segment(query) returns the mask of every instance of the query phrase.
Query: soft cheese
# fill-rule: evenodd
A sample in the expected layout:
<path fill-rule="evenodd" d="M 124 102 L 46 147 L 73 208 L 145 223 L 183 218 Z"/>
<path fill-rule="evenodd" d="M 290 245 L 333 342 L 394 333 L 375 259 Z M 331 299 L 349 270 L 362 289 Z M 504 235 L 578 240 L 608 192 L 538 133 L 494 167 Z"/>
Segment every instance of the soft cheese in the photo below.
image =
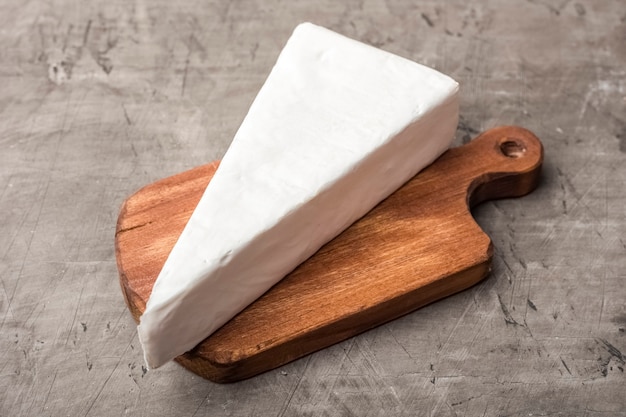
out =
<path fill-rule="evenodd" d="M 251 107 L 206 191 L 169 256 L 155 284 L 138 329 L 147 364 L 154 369 L 192 348 L 220 327 L 330 240 L 367 212 L 446 150 L 454 136 L 458 117 L 458 83 L 434 70 L 305 22 L 296 28 Z"/>

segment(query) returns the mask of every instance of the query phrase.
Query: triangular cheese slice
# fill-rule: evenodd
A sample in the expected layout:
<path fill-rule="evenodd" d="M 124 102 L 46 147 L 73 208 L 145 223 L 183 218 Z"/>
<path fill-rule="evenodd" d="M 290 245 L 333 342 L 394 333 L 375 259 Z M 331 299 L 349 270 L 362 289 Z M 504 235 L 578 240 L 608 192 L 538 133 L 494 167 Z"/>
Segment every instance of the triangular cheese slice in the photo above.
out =
<path fill-rule="evenodd" d="M 149 367 L 155 368 L 192 348 L 224 324 L 329 241 L 362 216 L 446 150 L 454 136 L 458 117 L 458 84 L 450 78 L 431 69 L 306 22 L 296 28 L 251 107 L 212 180 L 158 276 L 139 326 L 139 335 Z"/>

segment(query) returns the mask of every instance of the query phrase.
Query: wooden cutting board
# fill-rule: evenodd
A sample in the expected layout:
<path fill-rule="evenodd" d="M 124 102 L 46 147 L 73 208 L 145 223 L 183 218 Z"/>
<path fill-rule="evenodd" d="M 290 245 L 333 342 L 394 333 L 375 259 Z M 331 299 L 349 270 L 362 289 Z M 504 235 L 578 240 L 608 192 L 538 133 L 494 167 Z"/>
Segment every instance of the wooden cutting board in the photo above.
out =
<path fill-rule="evenodd" d="M 251 305 L 192 350 L 176 359 L 180 364 L 199 375 L 217 382 L 230 382 L 250 377 L 338 342 L 474 285 L 488 274 L 493 251 L 490 239 L 475 222 L 470 213 L 470 207 L 488 199 L 522 196 L 532 191 L 538 184 L 543 156 L 542 144 L 530 131 L 517 127 L 501 127 L 487 131 L 466 145 L 451 149 L 296 269 Z M 150 184 L 129 197 L 121 209 L 115 237 L 117 261 L 124 298 L 135 320 L 139 320 L 159 272 L 218 165 L 214 162 Z"/>

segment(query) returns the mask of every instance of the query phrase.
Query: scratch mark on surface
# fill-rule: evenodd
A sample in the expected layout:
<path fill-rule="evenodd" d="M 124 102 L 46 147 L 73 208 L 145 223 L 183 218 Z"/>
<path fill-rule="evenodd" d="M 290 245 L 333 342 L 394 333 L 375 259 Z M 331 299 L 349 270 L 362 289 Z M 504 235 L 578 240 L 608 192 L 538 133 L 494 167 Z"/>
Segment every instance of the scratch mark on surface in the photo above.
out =
<path fill-rule="evenodd" d="M 566 0 L 556 7 L 551 4 L 547 2 L 543 2 L 539 0 L 527 0 L 529 3 L 544 6 L 550 13 L 555 15 L 556 16 L 560 16 L 561 11 L 568 3 L 569 5 L 570 0 Z"/>
<path fill-rule="evenodd" d="M 449 388 L 449 384 L 448 386 L 445 386 L 444 390 L 441 394 L 430 415 L 434 415 L 432 416 L 438 415 L 438 412 L 444 402 L 448 409 L 452 409 L 452 408 L 448 401 L 447 402 Z"/>
<path fill-rule="evenodd" d="M 507 280 L 511 285 L 512 281 L 511 276 L 512 276 L 516 275 L 514 274 L 512 269 L 509 264 L 503 256 L 500 256 L 500 258 L 508 271 L 508 273 L 505 273 L 505 275 L 507 279 Z M 497 248 L 496 251 L 497 253 Z"/>
<path fill-rule="evenodd" d="M 572 375 L 572 374 L 568 366 L 565 361 L 561 358 L 560 357 L 561 362 L 569 374 Z"/>
<path fill-rule="evenodd" d="M 586 10 L 583 5 L 579 3 L 575 3 L 574 6 L 577 13 L 579 17 L 583 17 L 586 13 Z"/>
<path fill-rule="evenodd" d="M 619 150 L 622 152 L 626 153 L 626 124 L 624 124 L 624 125 L 620 131 L 615 135 L 616 137 L 619 141 Z"/>
<path fill-rule="evenodd" d="M 14 177 L 13 175 L 10 175 L 2 192 L 0 195 L 0 201 L 2 201 L 7 191 L 13 187 Z"/>
<path fill-rule="evenodd" d="M 422 18 L 426 23 L 429 27 L 434 27 L 434 23 L 433 22 L 430 18 L 426 13 L 421 13 L 421 16 Z"/>
<path fill-rule="evenodd" d="M 392 330 L 388 327 L 386 327 L 389 333 L 395 342 L 406 354 L 410 359 L 413 359 L 409 352 L 407 350 L 397 339 L 395 335 Z"/>
<path fill-rule="evenodd" d="M 132 349 L 132 342 L 137 334 L 138 333 L 134 332 L 130 340 L 119 359 L 115 366 L 107 377 L 88 407 L 84 415 L 86 417 L 90 412 L 96 402 L 102 393 L 104 389 L 108 382 L 119 366 L 127 351 L 130 346 Z"/>
<path fill-rule="evenodd" d="M 606 273 L 606 269 L 605 267 L 601 280 L 601 284 L 602 290 L 601 288 L 602 293 L 601 298 L 601 302 L 599 315 L 598 322 L 598 326 L 601 324 L 605 305 L 605 283 Z"/>
<path fill-rule="evenodd" d="M 182 85 L 181 88 L 181 97 L 184 97 L 187 80 L 189 64 L 192 51 L 192 43 L 194 39 L 194 34 L 192 33 L 189 38 L 189 43 L 188 50 L 185 61 L 185 65 L 183 73 Z"/>
<path fill-rule="evenodd" d="M 123 103 L 121 106 L 122 106 L 124 116 L 128 125 L 132 125 L 132 121 L 129 116 L 125 107 Z"/>
<path fill-rule="evenodd" d="M 79 295 L 74 314 L 68 333 L 66 340 L 64 344 L 66 346 L 72 334 L 72 330 L 74 326 L 76 320 L 78 309 L 79 309 L 85 285 L 84 286 L 85 281 L 83 281 L 83 285 L 81 287 L 81 291 Z"/>
<path fill-rule="evenodd" d="M 15 315 L 12 309 L 11 303 L 5 286 L 4 281 L 1 277 L 0 279 L 0 283 L 2 284 L 2 290 L 4 294 L 4 297 L 7 301 L 7 310 L 5 314 L 3 316 L 2 321 L 0 324 L 0 331 L 3 328 L 9 315 L 15 320 Z"/>
<path fill-rule="evenodd" d="M 202 400 L 200 402 L 198 405 L 198 406 L 192 415 L 192 417 L 195 417 L 202 406 L 204 404 L 205 404 L 211 391 L 209 390 Z M 144 367 L 142 364 L 142 372 L 144 368 Z M 143 379 L 143 375 L 142 373 L 142 377 Z"/>
<path fill-rule="evenodd" d="M 453 334 L 457 330 L 461 323 L 463 321 L 469 310 L 473 305 L 473 301 L 470 300 L 467 304 L 466 307 L 461 315 L 457 320 L 454 326 L 448 335 L 448 336 L 445 341 L 442 345 L 438 350 L 440 352 L 447 346 L 451 339 Z"/>
<path fill-rule="evenodd" d="M 351 357 L 351 355 L 350 355 L 353 349 L 356 344 L 356 338 L 353 338 L 353 339 L 347 351 L 345 351 L 344 356 L 348 361 L 353 368 L 357 368 L 357 366 Z"/>
<path fill-rule="evenodd" d="M 41 201 L 35 221 L 32 229 L 33 231 L 30 236 L 21 264 L 13 290 L 10 297 L 8 299 L 9 310 L 10 309 L 14 299 L 21 278 L 27 261 L 34 238 L 36 232 L 38 227 L 41 216 L 48 193 L 50 185 L 50 178 L 48 178 L 45 187 Z M 3 320 L 2 326 L 4 325 L 6 317 Z"/>
<path fill-rule="evenodd" d="M 255 61 L 257 52 L 260 45 L 259 42 L 256 42 L 253 46 L 250 52 L 251 57 L 251 61 Z"/>
<path fill-rule="evenodd" d="M 46 409 L 45 408 L 45 404 L 46 405 L 51 392 L 57 376 L 58 370 L 55 370 L 55 372 L 53 378 L 53 379 L 48 390 L 42 406 L 42 408 Z"/>
<path fill-rule="evenodd" d="M 503 313 L 504 317 L 506 323 L 509 324 L 516 326 L 522 326 L 523 328 L 523 325 L 516 321 L 512 316 L 507 307 L 502 300 L 501 296 L 498 293 L 498 299 L 501 309 Z"/>
<path fill-rule="evenodd" d="M 16 231 L 11 238 L 3 255 L 3 258 L 6 258 L 8 254 L 13 247 L 19 235 L 32 211 L 36 204 L 32 204 L 28 209 L 28 210 L 24 212 L 19 222 L 15 229 Z"/>
<path fill-rule="evenodd" d="M 82 45 L 84 48 L 87 44 L 89 36 L 92 23 L 92 21 L 93 20 L 89 19 L 85 28 L 83 35 L 83 41 Z"/>
<path fill-rule="evenodd" d="M 583 193 L 578 192 L 571 181 L 581 173 L 586 171 L 589 164 L 595 162 L 595 158 L 589 158 L 573 176 L 566 175 L 557 167 L 557 173 L 562 180 L 562 188 L 564 192 L 568 192 L 573 196 L 575 201 L 569 209 L 570 213 L 572 211 L 580 205 L 587 214 L 596 221 L 590 224 L 595 233 L 602 238 L 604 238 L 597 226 L 606 222 L 606 218 L 600 219 L 598 216 L 584 201 L 588 194 L 597 189 L 596 185 L 603 179 L 603 176 L 597 176 L 593 182 L 586 189 Z M 605 181 L 609 174 L 610 174 L 619 166 L 617 161 L 608 166 L 604 177 Z M 563 217 L 553 224 L 554 227 L 566 221 L 567 217 Z"/>
<path fill-rule="evenodd" d="M 131 142 L 131 149 L 135 158 L 139 157 L 138 156 L 138 153 L 134 145 L 135 144 Z"/>
<path fill-rule="evenodd" d="M 606 340 L 604 339 L 598 339 L 605 347 L 605 348 L 610 355 L 615 358 L 623 364 L 626 364 L 626 359 L 620 350 Z"/>
<path fill-rule="evenodd" d="M 279 417 L 283 417 L 288 409 L 291 402 L 295 393 L 298 389 L 300 386 L 308 368 L 311 360 L 312 355 L 309 355 L 305 364 L 305 366 L 302 372 L 299 377 L 297 382 L 294 388 L 290 394 L 282 409 L 279 413 L 278 415 Z"/>
<path fill-rule="evenodd" d="M 601 338 L 596 338 L 596 343 L 603 345 L 602 348 L 609 354 L 608 357 L 603 355 L 597 358 L 597 360 L 600 372 L 603 377 L 607 377 L 609 370 L 612 370 L 614 368 L 609 366 L 613 357 L 619 364 L 618 369 L 623 372 L 623 365 L 626 364 L 626 359 L 620 350 L 606 340 Z"/>

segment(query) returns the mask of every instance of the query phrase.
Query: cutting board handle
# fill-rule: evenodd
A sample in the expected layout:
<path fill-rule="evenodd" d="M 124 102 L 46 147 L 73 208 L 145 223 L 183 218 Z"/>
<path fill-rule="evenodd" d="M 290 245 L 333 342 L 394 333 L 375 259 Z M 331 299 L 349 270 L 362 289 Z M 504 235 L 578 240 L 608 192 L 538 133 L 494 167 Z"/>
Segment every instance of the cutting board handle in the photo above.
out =
<path fill-rule="evenodd" d="M 469 208 L 488 200 L 504 198 L 520 197 L 529 193 L 537 187 L 540 179 L 540 167 L 543 161 L 543 147 L 539 139 L 529 130 L 516 126 L 502 126 L 486 131 L 472 141 L 465 145 L 448 151 L 448 156 L 455 159 L 460 158 L 458 162 L 466 166 L 473 166 L 477 173 L 471 180 L 467 189 L 467 201 Z"/>

